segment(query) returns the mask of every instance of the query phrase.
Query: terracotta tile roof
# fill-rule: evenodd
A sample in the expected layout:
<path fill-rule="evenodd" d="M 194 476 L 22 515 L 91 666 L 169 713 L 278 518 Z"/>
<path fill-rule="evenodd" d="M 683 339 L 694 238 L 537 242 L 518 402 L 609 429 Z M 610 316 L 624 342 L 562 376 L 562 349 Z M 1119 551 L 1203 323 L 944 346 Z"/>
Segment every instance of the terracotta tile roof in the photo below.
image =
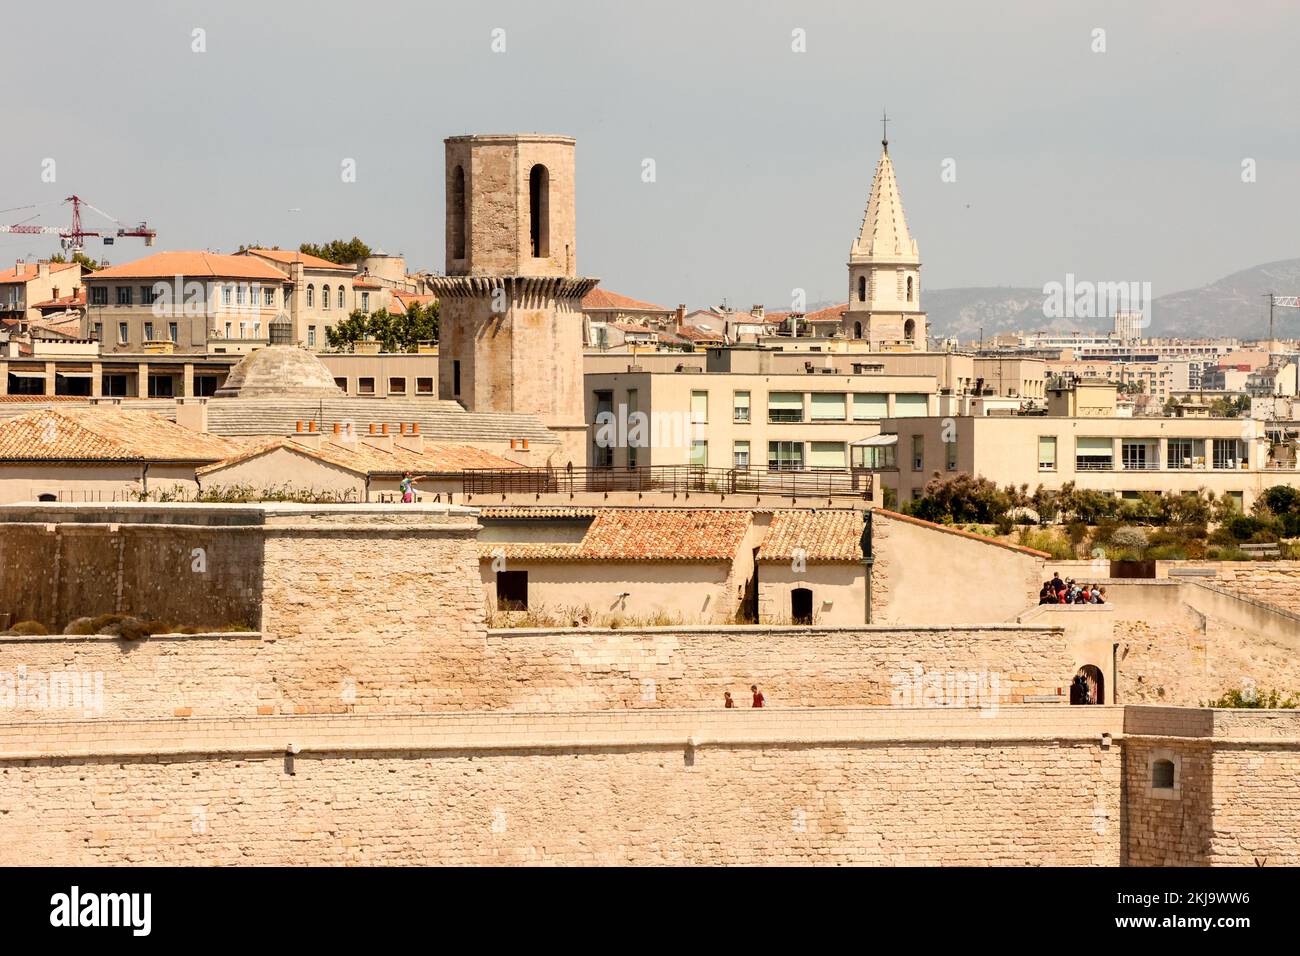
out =
<path fill-rule="evenodd" d="M 436 296 L 429 294 L 418 294 L 405 292 L 394 290 L 392 296 L 403 310 L 408 309 L 411 305 L 416 304 L 422 306 L 426 306 L 436 301 Z"/>
<path fill-rule="evenodd" d="M 647 326 L 635 323 L 615 321 L 608 323 L 608 326 L 624 332 L 628 332 L 644 334 L 656 334 L 655 330 Z"/>
<path fill-rule="evenodd" d="M 425 442 L 419 453 L 394 445 L 392 452 L 372 446 L 361 440 L 345 447 L 327 440 L 318 448 L 312 448 L 289 437 L 276 437 L 266 441 L 251 441 L 236 453 L 198 470 L 199 475 L 206 475 L 252 459 L 277 449 L 282 448 L 340 467 L 358 474 L 398 474 L 409 471 L 419 474 L 454 474 L 470 468 L 515 469 L 523 466 L 473 446 Z"/>
<path fill-rule="evenodd" d="M 571 518 L 593 518 L 599 509 L 560 506 L 489 506 L 480 508 L 481 517 L 491 519 L 548 519 Z"/>
<path fill-rule="evenodd" d="M 282 283 L 287 278 L 282 271 L 254 256 L 244 255 L 224 255 L 200 251 L 175 251 L 158 253 L 118 266 L 113 266 L 85 276 L 86 281 L 122 278 L 171 278 L 177 275 L 200 278 L 262 279 Z"/>
<path fill-rule="evenodd" d="M 73 294 L 33 304 L 31 308 L 42 309 L 72 308 L 86 305 L 86 297 L 84 288 Z"/>
<path fill-rule="evenodd" d="M 582 542 L 583 552 L 594 558 L 610 560 L 732 560 L 752 521 L 751 513 L 746 511 L 656 509 L 600 509 Z"/>
<path fill-rule="evenodd" d="M 162 461 L 207 462 L 218 460 L 230 454 L 233 446 L 217 436 L 195 432 L 156 415 L 110 407 L 84 406 L 42 410 L 21 415 L 0 423 L 0 461 Z"/>
<path fill-rule="evenodd" d="M 572 542 L 540 542 L 510 543 L 504 542 L 488 543 L 480 542 L 478 546 L 480 561 L 489 561 L 502 556 L 508 561 L 575 561 L 592 560 L 583 556 L 581 543 Z"/>
<path fill-rule="evenodd" d="M 716 332 L 705 331 L 695 327 L 689 326 L 682 326 L 675 331 L 676 336 L 695 342 L 725 342 L 725 336 Z"/>
<path fill-rule="evenodd" d="M 353 289 L 376 290 L 384 288 L 380 283 L 374 282 L 364 278 L 360 274 L 353 279 L 352 283 Z"/>
<path fill-rule="evenodd" d="M 351 264 L 341 264 L 316 256 L 295 251 L 258 248 L 252 248 L 236 255 L 254 255 L 273 260 L 284 264 L 301 263 L 307 267 L 318 269 L 342 270 L 353 272 L 355 267 Z"/>
<path fill-rule="evenodd" d="M 581 542 L 480 543 L 480 556 L 485 559 L 492 557 L 494 551 L 504 548 L 507 559 L 582 561 L 668 561 L 709 562 L 733 560 L 752 522 L 751 511 L 624 508 L 599 508 Z"/>
<path fill-rule="evenodd" d="M 841 321 L 841 314 L 848 309 L 849 303 L 842 304 L 829 307 L 805 315 L 804 320 L 809 322 L 832 321 Z"/>
<path fill-rule="evenodd" d="M 38 263 L 25 263 L 20 266 L 16 264 L 11 268 L 0 272 L 0 284 L 23 282 L 28 282 L 38 277 Z M 50 263 L 49 268 L 50 274 L 56 273 L 77 267 L 78 263 Z"/>
<path fill-rule="evenodd" d="M 621 310 L 628 311 L 648 311 L 666 313 L 674 311 L 661 306 L 627 297 L 598 286 L 586 294 L 581 301 L 581 305 L 584 310 L 601 311 Z"/>
<path fill-rule="evenodd" d="M 863 524 L 862 515 L 857 511 L 841 509 L 835 510 L 798 511 L 789 510 L 773 512 L 772 523 L 759 550 L 759 561 L 788 561 L 795 558 L 797 549 L 802 549 L 803 557 L 810 562 L 862 562 L 862 557 L 859 542 Z"/>

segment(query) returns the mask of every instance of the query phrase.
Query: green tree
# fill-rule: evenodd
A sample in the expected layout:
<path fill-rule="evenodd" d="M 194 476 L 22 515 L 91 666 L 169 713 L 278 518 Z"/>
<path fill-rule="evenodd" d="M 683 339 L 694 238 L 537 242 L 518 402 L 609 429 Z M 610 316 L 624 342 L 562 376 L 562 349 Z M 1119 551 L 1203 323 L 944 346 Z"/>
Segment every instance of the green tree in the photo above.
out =
<path fill-rule="evenodd" d="M 960 473 L 956 475 L 935 477 L 926 484 L 923 497 L 911 504 L 910 513 L 925 520 L 944 523 L 961 522 L 992 523 L 1004 516 L 1010 507 L 1010 499 L 1007 493 L 985 477 Z"/>
<path fill-rule="evenodd" d="M 415 352 L 420 343 L 437 341 L 439 333 L 439 304 L 435 301 L 423 306 L 414 302 L 405 313 L 393 313 L 383 310 L 367 315 L 356 309 L 346 319 L 334 326 L 326 329 L 327 342 L 330 349 L 336 351 L 350 351 L 356 342 L 368 338 L 381 343 L 381 350 L 387 352 Z"/>
<path fill-rule="evenodd" d="M 281 248 L 277 245 L 271 246 L 255 242 L 250 244 L 242 244 L 238 247 L 237 254 L 246 252 L 255 249 L 261 249 L 278 250 Z"/>
<path fill-rule="evenodd" d="M 88 270 L 92 271 L 104 268 L 109 264 L 107 260 L 97 263 L 82 252 L 78 251 L 73 253 L 71 261 L 81 265 Z M 61 264 L 69 262 L 68 258 L 61 254 L 57 254 L 50 258 L 50 262 Z"/>
<path fill-rule="evenodd" d="M 333 240 L 321 245 L 306 243 L 301 244 L 299 251 L 305 254 L 316 256 L 340 264 L 353 264 L 371 255 L 371 247 L 355 236 L 350 240 Z"/>

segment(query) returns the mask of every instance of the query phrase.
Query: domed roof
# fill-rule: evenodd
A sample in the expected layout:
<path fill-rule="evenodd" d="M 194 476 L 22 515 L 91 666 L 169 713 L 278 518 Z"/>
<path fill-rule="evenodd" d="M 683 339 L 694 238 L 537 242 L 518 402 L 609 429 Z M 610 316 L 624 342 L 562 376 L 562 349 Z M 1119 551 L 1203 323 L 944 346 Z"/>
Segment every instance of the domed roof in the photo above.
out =
<path fill-rule="evenodd" d="M 335 398 L 343 395 L 328 368 L 312 353 L 295 345 L 271 345 L 254 350 L 232 368 L 223 386 L 215 392 L 215 398 L 257 398 L 280 397 L 305 398 Z"/>

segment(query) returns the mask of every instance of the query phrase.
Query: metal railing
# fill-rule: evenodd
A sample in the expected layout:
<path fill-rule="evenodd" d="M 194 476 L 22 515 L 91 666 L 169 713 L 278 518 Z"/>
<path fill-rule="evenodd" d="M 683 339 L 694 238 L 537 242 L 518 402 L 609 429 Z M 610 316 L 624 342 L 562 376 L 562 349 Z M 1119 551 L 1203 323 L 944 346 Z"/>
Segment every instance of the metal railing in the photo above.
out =
<path fill-rule="evenodd" d="M 468 469 L 462 473 L 462 493 L 466 495 L 503 494 L 560 494 L 624 492 L 748 494 L 790 497 L 848 497 L 870 499 L 873 477 L 866 472 L 842 470 L 817 470 L 781 471 L 756 468 L 712 468 L 683 465 L 668 465 L 633 468 L 511 469 Z"/>

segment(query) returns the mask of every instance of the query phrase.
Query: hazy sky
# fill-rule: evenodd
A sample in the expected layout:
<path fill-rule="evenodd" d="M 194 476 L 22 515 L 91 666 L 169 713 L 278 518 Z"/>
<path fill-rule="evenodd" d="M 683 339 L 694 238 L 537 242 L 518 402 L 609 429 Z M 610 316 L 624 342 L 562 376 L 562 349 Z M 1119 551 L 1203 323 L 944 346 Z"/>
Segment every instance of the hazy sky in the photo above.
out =
<path fill-rule="evenodd" d="M 1300 4 L 1284 0 L 1079 3 L 909 2 L 492 2 L 67 0 L 58 4 L 8 3 L 0 29 L 6 58 L 0 209 L 56 201 L 75 191 L 122 220 L 146 218 L 159 234 L 158 249 L 232 249 L 251 241 L 288 246 L 355 234 L 418 267 L 443 268 L 443 138 L 453 134 L 524 131 L 564 133 L 578 138 L 578 269 L 617 291 L 665 305 L 788 303 L 796 286 L 813 302 L 846 297 L 846 254 L 859 227 L 879 147 L 881 109 L 889 110 L 891 150 L 927 286 L 1040 285 L 1072 273 L 1084 279 L 1151 282 L 1153 296 L 1204 283 L 1246 266 L 1300 255 L 1300 124 L 1294 119 L 1300 84 Z M 0 262 L 57 251 L 57 240 L 0 234 Z M 66 224 L 68 206 L 0 213 L 0 220 Z M 116 263 L 144 255 L 142 242 L 124 239 L 104 252 Z M 357 182 L 341 182 L 343 159 L 356 159 Z M 505 29 L 506 53 L 492 52 L 492 29 Z M 655 159 L 657 182 L 641 181 L 644 158 Z M 56 160 L 56 183 L 40 179 L 45 158 Z M 1245 158 L 1256 162 L 1257 182 L 1241 182 Z M 206 53 L 192 52 L 194 29 L 206 31 Z M 806 53 L 790 49 L 796 28 L 806 31 Z M 956 160 L 956 183 L 940 180 L 947 158 Z M 1105 29 L 1105 53 L 1093 52 L 1095 27 Z"/>

